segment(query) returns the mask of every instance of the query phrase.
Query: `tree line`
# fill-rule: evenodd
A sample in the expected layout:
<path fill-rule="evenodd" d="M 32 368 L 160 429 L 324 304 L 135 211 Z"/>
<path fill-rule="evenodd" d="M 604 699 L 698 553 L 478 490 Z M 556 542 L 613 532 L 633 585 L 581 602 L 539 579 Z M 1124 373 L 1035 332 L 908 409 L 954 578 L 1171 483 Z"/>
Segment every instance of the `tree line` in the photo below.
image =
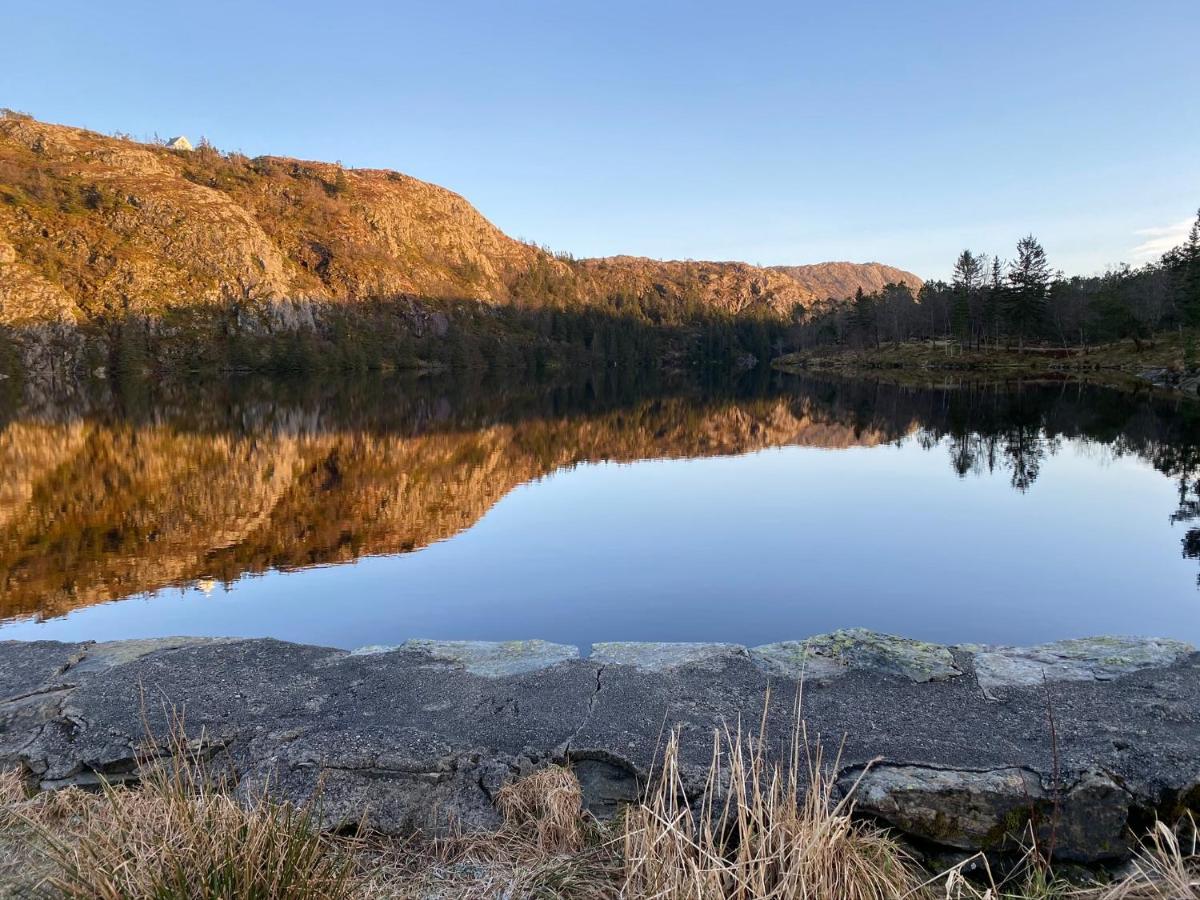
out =
<path fill-rule="evenodd" d="M 1183 242 L 1155 261 L 1137 268 L 1123 265 L 1096 276 L 1068 276 L 1052 269 L 1042 244 L 1031 234 L 1017 241 L 1015 256 L 1010 260 L 964 249 L 955 260 L 951 281 L 930 280 L 915 294 L 906 284 L 889 284 L 877 292 L 864 293 L 860 288 L 853 297 L 826 300 L 796 314 L 790 340 L 800 348 L 838 345 L 867 348 L 911 340 L 948 339 L 970 349 L 1044 347 L 1080 347 L 1124 339 L 1140 341 L 1159 331 L 1200 327 L 1200 212 Z"/>

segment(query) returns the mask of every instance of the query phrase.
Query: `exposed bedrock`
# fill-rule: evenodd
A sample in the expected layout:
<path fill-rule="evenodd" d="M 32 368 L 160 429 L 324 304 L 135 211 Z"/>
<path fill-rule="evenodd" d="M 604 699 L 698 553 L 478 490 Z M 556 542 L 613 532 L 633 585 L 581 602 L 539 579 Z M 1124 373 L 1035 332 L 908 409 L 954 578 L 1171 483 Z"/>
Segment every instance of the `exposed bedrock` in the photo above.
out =
<path fill-rule="evenodd" d="M 714 726 L 758 727 L 769 684 L 768 729 L 776 747 L 790 734 L 798 679 L 804 679 L 803 712 L 810 735 L 819 734 L 844 791 L 857 784 L 856 809 L 933 848 L 1005 850 L 1032 823 L 1045 832 L 1054 821 L 1059 856 L 1093 863 L 1128 855 L 1132 835 L 1159 816 L 1168 820 L 1200 805 L 1200 655 L 1187 645 L 1165 640 L 1094 638 L 1023 648 L 936 645 L 853 630 L 754 648 L 728 644 L 599 643 L 587 659 L 572 647 L 536 641 L 502 643 L 421 641 L 351 652 L 265 640 L 158 639 L 102 643 L 0 642 L 0 766 L 21 766 L 41 788 L 135 778 L 149 732 L 162 736 L 181 715 L 189 740 L 248 797 L 269 786 L 274 796 L 303 803 L 319 793 L 321 813 L 331 827 L 362 819 L 382 831 L 494 826 L 498 819 L 490 798 L 504 782 L 550 762 L 572 762 L 591 808 L 602 816 L 637 795 L 668 727 L 680 731 L 685 776 L 698 793 L 707 770 Z"/>

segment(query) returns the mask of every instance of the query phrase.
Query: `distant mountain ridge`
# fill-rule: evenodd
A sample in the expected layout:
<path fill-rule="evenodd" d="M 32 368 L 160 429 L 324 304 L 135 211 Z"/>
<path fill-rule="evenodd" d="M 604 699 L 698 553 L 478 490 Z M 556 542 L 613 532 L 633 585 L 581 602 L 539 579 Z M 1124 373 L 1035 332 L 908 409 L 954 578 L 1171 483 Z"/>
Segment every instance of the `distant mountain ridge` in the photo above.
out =
<path fill-rule="evenodd" d="M 853 296 L 859 287 L 866 293 L 876 292 L 891 283 L 908 285 L 916 294 L 924 284 L 923 279 L 913 273 L 891 266 L 876 262 L 857 263 L 847 262 L 826 262 L 817 264 L 789 266 L 771 266 L 771 270 L 786 275 L 803 285 L 821 299 L 841 299 Z"/>

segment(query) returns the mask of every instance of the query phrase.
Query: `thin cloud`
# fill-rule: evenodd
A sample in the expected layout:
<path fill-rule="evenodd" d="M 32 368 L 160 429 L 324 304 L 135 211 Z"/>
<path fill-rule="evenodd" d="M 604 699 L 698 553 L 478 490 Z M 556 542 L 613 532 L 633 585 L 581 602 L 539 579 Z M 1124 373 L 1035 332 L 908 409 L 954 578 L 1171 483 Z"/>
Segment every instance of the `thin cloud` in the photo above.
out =
<path fill-rule="evenodd" d="M 1144 238 L 1143 242 L 1132 249 L 1131 253 L 1136 257 L 1158 257 L 1184 242 L 1192 223 L 1192 219 L 1186 219 L 1180 222 L 1165 226 L 1161 226 L 1137 230 L 1133 233 Z"/>

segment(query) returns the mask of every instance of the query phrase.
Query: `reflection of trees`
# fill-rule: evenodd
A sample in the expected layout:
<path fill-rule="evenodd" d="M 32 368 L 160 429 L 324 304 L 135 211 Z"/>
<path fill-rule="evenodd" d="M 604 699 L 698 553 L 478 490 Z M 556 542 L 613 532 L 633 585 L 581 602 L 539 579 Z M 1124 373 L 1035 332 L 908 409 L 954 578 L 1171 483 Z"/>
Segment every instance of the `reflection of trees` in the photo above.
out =
<path fill-rule="evenodd" d="M 922 417 L 919 441 L 928 450 L 944 442 L 948 449 L 951 468 L 960 477 L 1008 468 L 1013 488 L 1024 493 L 1037 481 L 1045 458 L 1057 452 L 1065 438 L 1102 446 L 1115 457 L 1130 455 L 1146 460 L 1160 472 L 1178 482 L 1179 506 L 1171 515 L 1171 523 L 1199 523 L 1182 537 L 1183 556 L 1200 560 L 1200 407 L 1189 401 L 1171 401 L 1070 384 L 1015 386 L 960 386 L 942 391 L 942 404 L 929 410 L 937 414 Z"/>
<path fill-rule="evenodd" d="M 1196 448 L 1170 448 L 1169 453 L 1163 454 L 1169 458 L 1156 463 L 1165 474 L 1174 475 L 1178 478 L 1178 508 L 1171 516 L 1171 524 L 1200 522 L 1200 459 L 1196 459 L 1197 453 Z M 1182 539 L 1182 550 L 1184 557 L 1191 559 L 1200 559 L 1200 527 L 1190 527 Z"/>
<path fill-rule="evenodd" d="M 1181 479 L 1180 484 L 1180 501 L 1179 508 L 1171 517 L 1172 523 L 1185 522 L 1194 522 L 1200 519 L 1200 479 L 1193 480 Z M 1191 527 L 1185 534 L 1182 540 L 1183 555 L 1187 558 L 1194 559 L 1200 559 L 1200 527 Z M 1200 575 L 1197 582 L 1200 584 Z"/>
<path fill-rule="evenodd" d="M 1039 478 L 1043 461 L 1059 449 L 1062 441 L 1048 433 L 1045 410 L 1039 402 L 1042 393 L 1015 391 L 1003 405 L 995 405 L 987 394 L 981 397 L 956 397 L 947 415 L 944 432 L 936 421 L 925 423 L 919 440 L 926 449 L 932 449 L 944 440 L 949 450 L 951 468 L 960 477 L 1008 468 L 1012 486 L 1023 493 Z"/>
<path fill-rule="evenodd" d="M 1019 491 L 1026 492 L 1039 476 L 1042 461 L 1046 454 L 1047 443 L 1042 438 L 1041 429 L 1026 423 L 1015 423 L 1004 436 L 1004 453 L 1009 462 L 1012 486 Z"/>

